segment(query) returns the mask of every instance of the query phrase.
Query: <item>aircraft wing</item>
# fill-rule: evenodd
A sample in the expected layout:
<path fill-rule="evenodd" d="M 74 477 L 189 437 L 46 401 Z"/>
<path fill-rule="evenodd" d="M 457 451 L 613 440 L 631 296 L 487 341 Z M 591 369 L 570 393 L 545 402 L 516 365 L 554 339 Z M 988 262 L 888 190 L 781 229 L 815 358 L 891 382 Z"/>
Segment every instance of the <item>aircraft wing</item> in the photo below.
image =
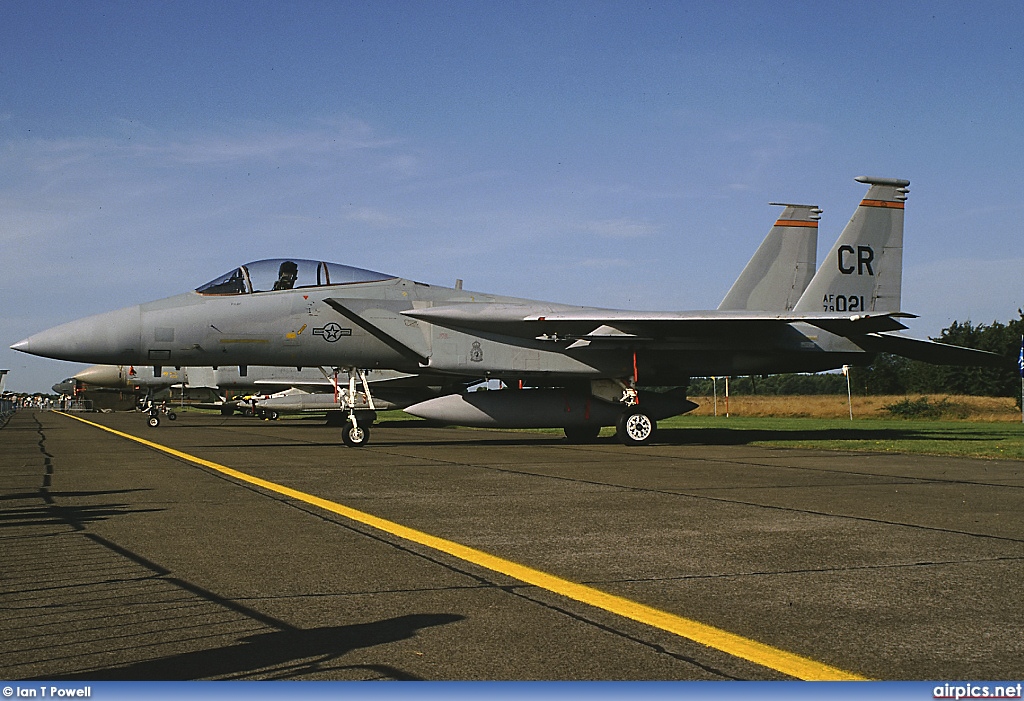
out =
<path fill-rule="evenodd" d="M 914 315 L 898 312 L 860 314 L 828 313 L 816 314 L 804 313 L 749 311 L 651 312 L 580 308 L 570 309 L 537 310 L 526 305 L 490 304 L 460 304 L 426 309 L 402 311 L 403 315 L 455 330 L 491 333 L 517 337 L 557 340 L 620 341 L 633 343 L 671 338 L 692 338 L 754 334 L 798 322 L 809 324 L 841 336 L 850 337 L 908 328 L 898 320 Z"/>

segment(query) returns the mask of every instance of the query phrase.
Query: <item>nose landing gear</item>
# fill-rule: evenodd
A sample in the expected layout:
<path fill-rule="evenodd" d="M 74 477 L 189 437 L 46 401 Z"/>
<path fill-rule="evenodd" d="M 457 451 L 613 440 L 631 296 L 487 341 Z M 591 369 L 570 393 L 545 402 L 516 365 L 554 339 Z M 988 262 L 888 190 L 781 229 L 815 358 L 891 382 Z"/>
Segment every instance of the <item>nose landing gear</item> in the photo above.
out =
<path fill-rule="evenodd" d="M 371 424 L 376 420 L 376 412 L 365 371 L 352 367 L 348 368 L 349 378 L 348 388 L 341 392 L 342 408 L 347 410 L 347 424 L 343 429 L 342 440 L 348 447 L 363 447 L 369 442 Z M 368 410 L 356 410 L 356 386 L 357 378 L 361 384 Z"/>

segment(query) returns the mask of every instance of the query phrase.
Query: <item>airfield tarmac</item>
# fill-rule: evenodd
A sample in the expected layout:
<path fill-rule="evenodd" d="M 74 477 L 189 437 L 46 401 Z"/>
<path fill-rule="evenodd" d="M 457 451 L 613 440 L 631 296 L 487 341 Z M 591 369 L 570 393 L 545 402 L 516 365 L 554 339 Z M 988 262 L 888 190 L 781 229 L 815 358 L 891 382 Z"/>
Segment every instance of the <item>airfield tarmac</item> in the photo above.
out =
<path fill-rule="evenodd" d="M 628 449 L 607 438 L 594 445 L 569 445 L 555 435 L 386 424 L 375 426 L 369 447 L 344 448 L 338 431 L 311 421 L 266 421 L 188 414 L 150 430 L 141 414 L 83 414 L 80 418 L 181 451 L 174 456 L 58 413 L 23 411 L 0 430 L 0 678 L 159 679 L 703 680 L 793 678 L 791 659 L 805 660 L 809 676 L 842 673 L 877 679 L 1024 679 L 1024 518 L 1024 462 L 687 444 L 684 431 L 663 431 L 664 444 Z M 525 583 L 480 561 L 447 553 L 429 538 L 461 544 L 538 574 L 540 584 Z M 337 506 L 386 520 L 383 529 L 338 513 Z M 666 625 L 637 622 L 631 612 L 665 611 Z M 563 580 L 581 585 L 578 598 L 558 590 Z M 388 524 L 417 529 L 412 539 Z"/>

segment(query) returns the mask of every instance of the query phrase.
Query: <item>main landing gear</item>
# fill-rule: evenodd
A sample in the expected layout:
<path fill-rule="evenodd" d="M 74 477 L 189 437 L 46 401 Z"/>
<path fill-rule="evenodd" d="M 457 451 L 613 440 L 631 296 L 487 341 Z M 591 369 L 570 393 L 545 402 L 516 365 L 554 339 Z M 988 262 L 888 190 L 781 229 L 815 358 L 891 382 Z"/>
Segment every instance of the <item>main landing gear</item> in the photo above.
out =
<path fill-rule="evenodd" d="M 632 406 L 625 409 L 620 415 L 615 423 L 617 439 L 623 444 L 629 446 L 636 446 L 645 445 L 652 441 L 655 436 L 657 428 L 656 421 L 644 410 L 637 406 Z M 601 426 L 588 424 L 584 425 L 565 426 L 563 429 L 568 443 L 573 444 L 584 444 L 593 443 L 598 438 Z"/>
<path fill-rule="evenodd" d="M 639 405 L 639 394 L 633 385 L 626 385 L 621 400 L 627 407 L 616 422 L 616 436 L 623 445 L 630 446 L 645 445 L 653 439 L 657 428 L 656 421 Z"/>
<path fill-rule="evenodd" d="M 663 400 L 659 411 L 654 400 L 658 395 L 651 395 L 650 404 L 641 405 L 638 390 L 627 380 L 591 382 L 592 397 L 601 400 L 592 406 L 588 398 L 582 415 L 584 422 L 563 426 L 567 443 L 581 444 L 594 442 L 598 437 L 602 425 L 615 425 L 617 440 L 627 446 L 637 446 L 649 444 L 654 439 L 657 429 L 656 416 L 665 416 Z M 577 422 L 582 417 L 577 413 L 572 415 Z M 566 412 L 570 412 L 568 399 L 566 399 Z"/>
<path fill-rule="evenodd" d="M 657 428 L 656 423 L 645 411 L 638 406 L 628 407 L 619 418 L 616 427 L 616 435 L 621 443 L 628 446 L 636 446 L 648 444 L 654 437 Z"/>

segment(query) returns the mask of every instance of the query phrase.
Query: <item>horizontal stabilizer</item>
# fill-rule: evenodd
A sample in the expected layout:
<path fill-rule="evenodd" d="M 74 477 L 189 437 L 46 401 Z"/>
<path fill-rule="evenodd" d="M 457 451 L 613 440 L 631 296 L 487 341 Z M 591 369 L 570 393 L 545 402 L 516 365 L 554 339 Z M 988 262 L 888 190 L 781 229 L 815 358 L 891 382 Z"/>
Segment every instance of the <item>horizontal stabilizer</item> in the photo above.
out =
<path fill-rule="evenodd" d="M 901 318 L 917 318 L 914 314 L 896 312 L 885 314 L 866 315 L 837 319 L 827 319 L 809 320 L 808 323 L 831 333 L 841 336 L 848 337 L 860 334 L 876 333 L 901 330 L 909 328 L 896 319 Z"/>
<path fill-rule="evenodd" d="M 986 351 L 896 335 L 880 334 L 874 334 L 853 340 L 867 352 L 889 353 L 932 364 L 941 365 L 976 366 L 999 368 L 1013 368 L 1016 364 L 1016 359 Z"/>

